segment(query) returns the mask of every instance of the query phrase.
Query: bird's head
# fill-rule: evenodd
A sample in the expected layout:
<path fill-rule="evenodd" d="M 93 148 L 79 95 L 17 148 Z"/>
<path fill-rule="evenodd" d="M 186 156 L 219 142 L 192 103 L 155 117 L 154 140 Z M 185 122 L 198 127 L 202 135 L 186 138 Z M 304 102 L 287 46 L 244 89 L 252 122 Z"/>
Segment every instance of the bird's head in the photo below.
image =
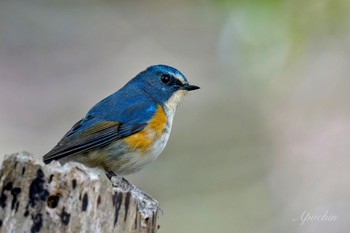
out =
<path fill-rule="evenodd" d="M 145 71 L 140 73 L 131 81 L 140 88 L 155 101 L 171 110 L 175 111 L 177 106 L 180 104 L 187 92 L 201 88 L 194 85 L 190 85 L 185 76 L 181 72 L 174 68 L 169 66 L 163 65 L 157 65 L 148 67 Z"/>

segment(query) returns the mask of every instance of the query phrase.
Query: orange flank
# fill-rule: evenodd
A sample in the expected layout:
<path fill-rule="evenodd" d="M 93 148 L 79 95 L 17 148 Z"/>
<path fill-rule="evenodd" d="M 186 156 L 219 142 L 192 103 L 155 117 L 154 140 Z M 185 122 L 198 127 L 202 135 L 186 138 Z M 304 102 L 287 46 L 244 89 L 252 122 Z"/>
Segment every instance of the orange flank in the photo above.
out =
<path fill-rule="evenodd" d="M 158 104 L 156 113 L 155 114 L 146 127 L 141 131 L 125 138 L 124 140 L 130 147 L 142 150 L 144 152 L 150 149 L 155 141 L 162 135 L 164 128 L 165 130 L 166 123 L 167 121 L 166 116 L 161 106 Z"/>

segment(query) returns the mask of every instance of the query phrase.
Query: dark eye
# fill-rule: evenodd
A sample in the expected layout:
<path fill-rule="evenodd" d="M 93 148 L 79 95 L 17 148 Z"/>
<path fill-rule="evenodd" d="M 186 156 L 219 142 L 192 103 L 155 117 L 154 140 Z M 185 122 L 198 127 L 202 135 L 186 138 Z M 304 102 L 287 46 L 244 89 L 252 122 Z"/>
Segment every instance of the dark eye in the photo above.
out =
<path fill-rule="evenodd" d="M 162 75 L 161 77 L 161 81 L 166 84 L 168 84 L 169 83 L 171 79 L 169 75 Z"/>

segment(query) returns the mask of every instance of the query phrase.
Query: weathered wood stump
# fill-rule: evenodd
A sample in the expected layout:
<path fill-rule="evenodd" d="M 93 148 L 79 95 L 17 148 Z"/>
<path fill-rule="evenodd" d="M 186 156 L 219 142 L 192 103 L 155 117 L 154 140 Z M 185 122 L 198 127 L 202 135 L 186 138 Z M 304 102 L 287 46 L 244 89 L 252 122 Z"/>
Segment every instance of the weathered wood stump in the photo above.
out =
<path fill-rule="evenodd" d="M 113 187 L 110 181 L 101 175 L 95 170 L 78 163 L 68 163 L 62 166 L 57 161 L 45 166 L 40 160 L 35 160 L 27 153 L 20 153 L 6 157 L 0 171 L 0 233 L 49 232 L 57 233 L 68 232 L 100 232 L 104 233 L 113 232 L 132 233 L 147 232 L 156 232 L 157 224 L 158 202 L 153 199 L 139 189 L 125 182 L 120 182 L 124 179 L 116 177 L 111 178 L 118 187 Z"/>

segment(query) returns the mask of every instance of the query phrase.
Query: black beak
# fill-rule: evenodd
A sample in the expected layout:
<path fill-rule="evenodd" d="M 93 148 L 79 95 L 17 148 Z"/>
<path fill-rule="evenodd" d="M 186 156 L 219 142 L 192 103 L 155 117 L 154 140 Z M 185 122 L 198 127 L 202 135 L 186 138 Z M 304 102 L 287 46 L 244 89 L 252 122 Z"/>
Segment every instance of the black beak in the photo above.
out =
<path fill-rule="evenodd" d="M 188 84 L 184 84 L 180 89 L 190 91 L 200 89 L 200 87 L 198 86 Z"/>

